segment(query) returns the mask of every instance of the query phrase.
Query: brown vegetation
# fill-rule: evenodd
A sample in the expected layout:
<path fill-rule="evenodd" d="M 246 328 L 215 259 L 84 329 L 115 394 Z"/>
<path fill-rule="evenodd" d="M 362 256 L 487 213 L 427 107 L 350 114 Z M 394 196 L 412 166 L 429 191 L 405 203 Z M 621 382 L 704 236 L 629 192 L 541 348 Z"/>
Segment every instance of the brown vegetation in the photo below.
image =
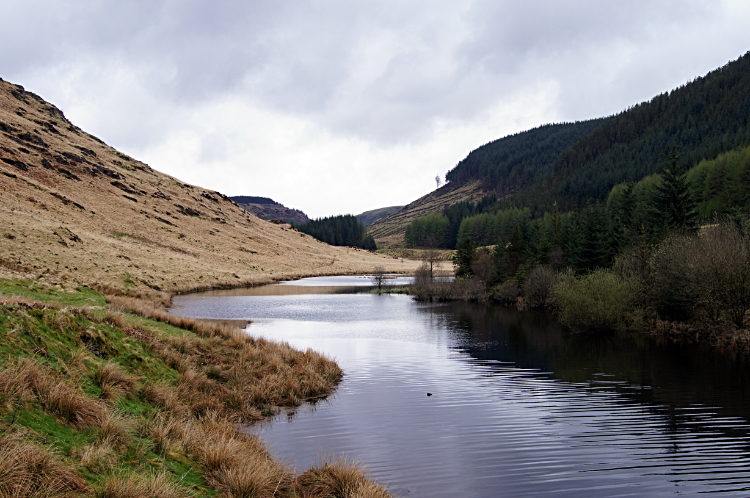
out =
<path fill-rule="evenodd" d="M 0 277 L 29 277 L 51 285 L 88 284 L 102 287 L 163 290 L 170 292 L 221 287 L 238 287 L 303 276 L 366 273 L 378 263 L 392 272 L 410 271 L 417 265 L 363 251 L 329 246 L 290 228 L 258 219 L 221 194 L 181 182 L 111 148 L 69 122 L 58 109 L 33 94 L 0 79 L 0 218 L 3 227 L 0 239 Z"/>
<path fill-rule="evenodd" d="M 64 463 L 50 450 L 38 444 L 26 440 L 19 434 L 5 434 L 0 437 L 0 496 L 18 498 L 48 496 L 62 496 L 68 492 L 87 492 L 89 489 L 77 471 Z"/>
<path fill-rule="evenodd" d="M 175 383 L 137 377 L 120 363 L 98 359 L 89 348 L 73 347 L 56 370 L 44 364 L 44 357 L 13 359 L 0 368 L 0 402 L 12 428 L 17 412 L 36 406 L 70 428 L 92 435 L 86 444 L 71 448 L 67 458 L 77 466 L 97 475 L 115 472 L 95 487 L 97 496 L 189 496 L 172 473 L 140 476 L 115 470 L 122 465 L 121 454 L 128 452 L 139 461 L 152 452 L 165 460 L 189 461 L 206 482 L 225 496 L 387 496 L 382 488 L 366 480 L 362 471 L 343 463 L 330 464 L 322 476 L 329 476 L 331 493 L 346 490 L 346 494 L 320 494 L 322 478 L 298 477 L 288 468 L 272 459 L 258 437 L 240 432 L 236 422 L 254 420 L 282 405 L 295 406 L 303 399 L 329 394 L 342 375 L 334 362 L 312 351 L 297 351 L 286 345 L 253 338 L 242 330 L 174 317 L 157 306 L 158 300 L 147 302 L 117 295 L 111 299 L 121 309 L 137 310 L 168 323 L 180 323 L 194 331 L 168 328 L 116 310 L 63 309 L 31 302 L 5 305 L 4 314 L 28 321 L 31 313 L 41 313 L 39 326 L 52 326 L 71 336 L 84 331 L 94 336 L 94 325 L 115 327 L 131 340 L 136 340 L 179 373 Z M 91 491 L 77 470 L 34 441 L 33 431 L 0 440 L 0 489 L 15 489 L 17 493 L 0 496 L 65 496 L 69 492 Z M 116 409 L 114 403 L 124 394 L 130 403 L 148 403 L 156 409 L 137 415 Z M 100 388 L 101 394 L 85 393 L 79 385 L 85 380 Z M 95 351 L 108 352 L 113 345 L 103 344 Z M 50 484 L 43 493 L 38 483 Z M 108 389 L 118 394 L 108 397 Z"/>
<path fill-rule="evenodd" d="M 404 207 L 398 211 L 380 218 L 368 227 L 368 235 L 372 235 L 379 247 L 396 246 L 404 244 L 404 235 L 409 224 L 415 218 L 442 211 L 447 206 L 469 199 L 482 197 L 486 192 L 479 181 L 455 187 L 450 183 L 420 198 Z"/>

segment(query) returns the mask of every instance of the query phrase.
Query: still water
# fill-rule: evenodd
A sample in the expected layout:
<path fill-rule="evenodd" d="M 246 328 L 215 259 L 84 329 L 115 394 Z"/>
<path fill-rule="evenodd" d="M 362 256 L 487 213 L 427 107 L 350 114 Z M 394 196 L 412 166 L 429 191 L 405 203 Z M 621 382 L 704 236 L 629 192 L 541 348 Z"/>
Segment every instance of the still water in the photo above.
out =
<path fill-rule="evenodd" d="M 374 478 L 399 497 L 505 497 L 544 496 L 575 497 L 686 496 L 712 492 L 727 496 L 750 496 L 750 404 L 746 395 L 750 379 L 750 363 L 708 347 L 662 343 L 638 334 L 579 335 L 565 332 L 550 316 L 466 303 L 422 304 L 402 295 L 377 295 L 359 292 L 369 281 L 352 277 L 327 277 L 253 289 L 176 297 L 174 313 L 196 317 L 251 320 L 249 333 L 319 350 L 335 358 L 347 374 L 334 395 L 326 400 L 283 415 L 250 429 L 262 436 L 276 456 L 302 471 L 326 456 L 347 456 L 367 466 Z M 309 288 L 328 288 L 316 294 Z"/>

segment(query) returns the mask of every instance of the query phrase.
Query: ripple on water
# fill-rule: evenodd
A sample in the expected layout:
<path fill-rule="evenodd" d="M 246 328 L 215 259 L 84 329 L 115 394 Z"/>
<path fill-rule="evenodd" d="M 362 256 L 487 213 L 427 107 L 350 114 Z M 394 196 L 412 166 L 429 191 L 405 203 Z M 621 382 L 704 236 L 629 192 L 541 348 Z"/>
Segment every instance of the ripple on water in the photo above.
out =
<path fill-rule="evenodd" d="M 587 340 L 561 332 L 552 322 L 469 307 L 416 305 L 404 296 L 323 296 L 319 295 L 227 298 L 180 298 L 181 313 L 216 318 L 261 319 L 249 327 L 252 333 L 327 352 L 338 360 L 347 375 L 332 398 L 252 428 L 263 435 L 275 454 L 303 470 L 324 456 L 346 454 L 364 463 L 376 478 L 400 496 L 461 497 L 534 496 L 606 497 L 694 495 L 702 492 L 747 497 L 750 478 L 747 405 L 735 395 L 738 384 L 745 387 L 747 370 L 741 365 L 723 367 L 713 357 L 696 364 L 705 353 L 619 337 Z M 673 366 L 690 363 L 692 376 Z M 711 373 L 710 386 L 700 382 Z"/>

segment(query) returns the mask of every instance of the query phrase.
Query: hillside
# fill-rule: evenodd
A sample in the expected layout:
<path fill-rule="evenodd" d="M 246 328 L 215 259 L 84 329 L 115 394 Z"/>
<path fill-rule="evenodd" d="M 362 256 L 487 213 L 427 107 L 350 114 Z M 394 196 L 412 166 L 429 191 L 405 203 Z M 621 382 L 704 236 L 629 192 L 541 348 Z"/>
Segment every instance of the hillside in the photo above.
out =
<path fill-rule="evenodd" d="M 308 216 L 300 210 L 288 208 L 270 198 L 254 196 L 231 196 L 230 199 L 237 203 L 240 207 L 260 218 L 266 220 L 282 220 L 290 223 L 299 224 L 308 223 L 310 220 Z"/>
<path fill-rule="evenodd" d="M 563 212 L 574 211 L 594 202 L 606 200 L 613 187 L 624 182 L 636 182 L 658 172 L 664 165 L 663 157 L 675 143 L 685 167 L 689 168 L 750 144 L 750 51 L 743 56 L 704 76 L 695 79 L 678 88 L 631 107 L 614 116 L 573 123 L 547 125 L 499 139 L 475 149 L 446 174 L 447 186 L 414 202 L 398 213 L 398 223 L 392 215 L 376 222 L 370 231 L 378 242 L 402 243 L 406 227 L 412 218 L 441 210 L 454 201 L 446 196 L 453 192 L 472 190 L 495 193 L 500 200 L 495 209 L 529 209 L 531 218 L 538 218 L 556 208 Z M 417 212 L 409 206 L 421 206 Z"/>
<path fill-rule="evenodd" d="M 277 225 L 257 218 L 220 193 L 186 184 L 116 150 L 71 123 L 58 108 L 22 87 L 0 80 L 0 265 L 0 276 L 19 276 L 55 283 L 82 283 L 173 291 L 201 287 L 248 284 L 303 275 L 339 274 L 371 271 L 375 265 L 385 265 L 389 271 L 411 270 L 415 264 L 352 249 L 328 246 L 285 225 Z"/>
<path fill-rule="evenodd" d="M 479 181 L 455 184 L 450 183 L 422 197 L 393 213 L 379 219 L 368 228 L 368 234 L 374 238 L 378 246 L 393 246 L 403 243 L 403 236 L 409 223 L 415 218 L 439 211 L 452 204 L 470 199 L 477 199 L 485 195 L 487 191 Z"/>
<path fill-rule="evenodd" d="M 359 220 L 363 222 L 365 226 L 369 226 L 379 219 L 385 216 L 395 212 L 399 210 L 405 206 L 392 206 L 390 207 L 381 208 L 364 212 L 355 216 Z"/>
<path fill-rule="evenodd" d="M 549 173 L 532 177 L 514 193 L 503 187 L 511 163 L 500 157 L 478 170 L 465 160 L 447 174 L 446 178 L 452 181 L 467 182 L 479 179 L 506 199 L 504 207 L 529 207 L 534 217 L 542 216 L 556 202 L 563 211 L 572 210 L 585 206 L 588 201 L 603 201 L 615 185 L 625 181 L 635 182 L 660 170 L 663 165 L 663 158 L 672 144 L 676 145 L 686 167 L 690 168 L 703 160 L 710 160 L 725 152 L 750 144 L 750 53 L 680 87 L 633 106 L 614 116 L 597 121 L 598 125 L 555 156 L 551 170 L 547 161 L 543 168 Z M 510 142 L 514 137 L 507 137 L 499 142 Z"/>

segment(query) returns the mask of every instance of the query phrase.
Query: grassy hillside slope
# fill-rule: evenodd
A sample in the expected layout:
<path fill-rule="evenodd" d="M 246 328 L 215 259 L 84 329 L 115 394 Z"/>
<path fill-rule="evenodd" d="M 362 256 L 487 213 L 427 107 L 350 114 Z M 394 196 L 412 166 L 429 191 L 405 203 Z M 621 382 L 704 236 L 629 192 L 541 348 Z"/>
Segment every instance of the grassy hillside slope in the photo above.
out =
<path fill-rule="evenodd" d="M 478 181 L 461 184 L 448 184 L 414 201 L 396 212 L 380 218 L 368 228 L 368 234 L 373 236 L 378 246 L 392 246 L 403 244 L 406 228 L 412 220 L 420 216 L 440 211 L 450 205 L 468 199 L 480 199 L 487 191 Z"/>
<path fill-rule="evenodd" d="M 354 216 L 365 224 L 365 226 L 369 226 L 379 219 L 385 216 L 396 212 L 405 206 L 393 206 L 389 207 L 381 208 L 367 211 Z"/>
<path fill-rule="evenodd" d="M 241 432 L 236 422 L 250 422 L 275 411 L 277 406 L 296 406 L 303 400 L 328 395 L 343 374 L 334 362 L 311 351 L 295 351 L 288 346 L 250 337 L 243 331 L 169 315 L 157 303 L 121 297 L 105 297 L 86 287 L 61 292 L 28 280 L 0 280 L 0 496 L 61 498 L 78 496 L 178 498 L 194 496 L 261 497 L 310 497 L 337 496 L 346 487 L 354 497 L 388 498 L 383 488 L 367 480 L 361 470 L 343 461 L 323 463 L 301 474 L 272 459 L 259 437 Z"/>
<path fill-rule="evenodd" d="M 70 123 L 59 109 L 19 86 L 0 80 L 0 276 L 24 276 L 44 281 L 88 283 L 178 291 L 203 286 L 237 285 L 305 275 L 339 274 L 371 271 L 374 266 L 383 265 L 390 271 L 406 271 L 414 264 L 362 251 L 328 246 L 288 227 L 257 219 L 220 193 L 186 184 L 114 149 Z"/>

